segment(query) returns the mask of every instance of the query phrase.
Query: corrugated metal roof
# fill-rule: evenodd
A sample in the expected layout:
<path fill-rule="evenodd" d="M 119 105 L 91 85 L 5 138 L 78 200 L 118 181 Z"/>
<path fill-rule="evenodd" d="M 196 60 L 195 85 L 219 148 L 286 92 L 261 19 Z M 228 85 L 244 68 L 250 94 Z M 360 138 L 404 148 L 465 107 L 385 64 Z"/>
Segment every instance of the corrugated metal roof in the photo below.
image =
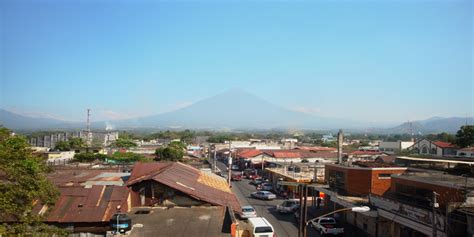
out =
<path fill-rule="evenodd" d="M 231 191 L 224 179 L 214 175 L 199 170 L 191 166 L 179 162 L 162 164 L 160 163 L 136 163 L 129 181 L 127 185 L 132 185 L 138 182 L 151 179 L 175 189 L 187 194 L 196 199 L 204 201 L 214 205 L 225 206 L 230 205 L 235 210 L 240 210 L 240 205 L 235 195 Z M 151 167 L 154 167 L 155 170 L 153 174 Z"/>
<path fill-rule="evenodd" d="M 64 187 L 60 187 L 61 196 L 46 218 L 47 222 L 69 223 L 86 222 L 107 222 L 116 211 L 116 207 L 119 205 L 124 205 L 128 199 L 129 192 L 127 187 L 113 186 L 102 186 L 98 185 L 91 188 L 85 188 L 80 186 Z"/>

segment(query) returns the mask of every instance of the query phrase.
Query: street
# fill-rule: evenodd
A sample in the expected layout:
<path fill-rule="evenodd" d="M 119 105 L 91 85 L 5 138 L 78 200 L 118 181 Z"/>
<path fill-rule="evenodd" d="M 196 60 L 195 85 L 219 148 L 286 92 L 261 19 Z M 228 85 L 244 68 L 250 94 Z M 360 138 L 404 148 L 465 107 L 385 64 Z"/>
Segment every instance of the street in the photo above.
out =
<path fill-rule="evenodd" d="M 244 179 L 242 181 L 232 182 L 232 190 L 235 194 L 240 202 L 241 206 L 248 205 L 252 206 L 256 209 L 258 217 L 263 217 L 267 219 L 273 226 L 276 233 L 278 237 L 293 237 L 298 236 L 298 231 L 296 223 L 293 214 L 281 214 L 276 211 L 275 206 L 282 203 L 283 199 L 278 198 L 274 200 L 261 200 L 249 197 L 251 193 L 257 191 L 255 186 L 249 184 L 250 180 Z M 225 172 L 227 167 L 221 162 L 217 161 L 217 166 L 221 171 Z M 308 232 L 308 236 L 315 236 L 312 229 Z"/>
<path fill-rule="evenodd" d="M 250 184 L 248 179 L 244 179 L 241 181 L 232 181 L 232 190 L 235 194 L 240 202 L 241 206 L 250 205 L 255 208 L 258 216 L 267 219 L 272 225 L 278 237 L 294 237 L 298 236 L 298 228 L 293 214 L 282 214 L 277 212 L 275 207 L 283 202 L 284 199 L 278 198 L 274 200 L 261 200 L 250 197 L 250 193 L 257 191 L 255 186 Z M 365 236 L 359 232 L 356 228 L 346 223 L 341 223 L 344 227 L 345 233 L 340 236 Z M 317 209 L 309 207 L 308 212 L 308 219 L 316 217 L 334 210 L 328 209 L 327 208 Z M 318 237 L 322 235 L 309 226 L 307 232 L 307 237 Z M 216 164 L 219 169 L 225 174 L 227 168 L 224 163 L 217 161 Z M 213 160 L 211 157 L 210 161 L 213 165 Z"/>

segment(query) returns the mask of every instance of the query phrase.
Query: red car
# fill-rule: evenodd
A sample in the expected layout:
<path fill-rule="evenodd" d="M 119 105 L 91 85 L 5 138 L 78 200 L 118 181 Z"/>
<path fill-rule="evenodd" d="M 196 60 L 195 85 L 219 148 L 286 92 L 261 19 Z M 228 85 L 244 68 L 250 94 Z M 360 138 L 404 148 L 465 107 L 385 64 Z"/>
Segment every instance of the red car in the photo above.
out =
<path fill-rule="evenodd" d="M 240 174 L 232 174 L 231 177 L 231 181 L 241 181 L 242 179 L 242 175 Z"/>
<path fill-rule="evenodd" d="M 244 169 L 244 174 L 245 178 L 250 179 L 255 179 L 253 178 L 257 175 L 255 170 L 251 169 L 246 169 L 245 171 Z"/>

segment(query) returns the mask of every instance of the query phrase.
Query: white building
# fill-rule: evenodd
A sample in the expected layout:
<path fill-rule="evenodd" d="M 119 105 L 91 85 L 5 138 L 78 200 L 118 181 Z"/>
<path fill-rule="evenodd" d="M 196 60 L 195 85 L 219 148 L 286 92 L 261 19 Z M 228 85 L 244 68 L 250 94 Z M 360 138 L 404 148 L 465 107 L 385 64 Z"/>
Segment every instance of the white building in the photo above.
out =
<path fill-rule="evenodd" d="M 457 150 L 457 155 L 455 156 L 462 157 L 474 157 L 474 147 L 469 147 L 465 148 Z"/>
<path fill-rule="evenodd" d="M 405 150 L 411 146 L 415 144 L 414 143 L 413 141 L 397 141 L 393 142 L 387 141 L 381 141 L 379 144 L 379 150 L 389 154 L 394 154 L 399 152 Z"/>
<path fill-rule="evenodd" d="M 411 146 L 407 148 L 407 149 L 415 152 L 422 155 L 428 155 L 441 157 L 444 156 L 456 156 L 456 150 L 457 150 L 455 145 L 448 142 L 435 141 L 435 142 L 429 140 L 425 138 L 422 139 L 417 141 Z"/>

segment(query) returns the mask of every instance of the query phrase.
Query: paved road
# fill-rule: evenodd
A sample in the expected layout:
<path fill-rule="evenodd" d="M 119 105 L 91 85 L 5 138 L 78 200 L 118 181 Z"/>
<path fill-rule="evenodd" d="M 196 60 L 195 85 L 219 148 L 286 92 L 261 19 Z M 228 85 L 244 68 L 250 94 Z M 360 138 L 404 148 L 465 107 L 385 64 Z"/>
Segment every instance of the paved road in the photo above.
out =
<path fill-rule="evenodd" d="M 256 210 L 258 215 L 267 219 L 273 226 L 278 237 L 294 237 L 298 236 L 298 232 L 296 224 L 294 220 L 293 214 L 281 214 L 276 211 L 275 206 L 282 203 L 284 199 L 266 200 L 262 200 L 251 198 L 250 195 L 251 193 L 256 191 L 256 187 L 248 183 L 251 180 L 243 179 L 242 181 L 232 182 L 232 190 L 236 195 L 239 201 L 242 206 L 249 205 L 253 206 Z M 217 164 L 218 168 L 224 172 L 226 171 L 226 167 L 223 163 L 218 161 Z M 314 235 L 307 235 L 310 236 L 316 236 Z"/>
<path fill-rule="evenodd" d="M 293 214 L 281 214 L 275 211 L 275 206 L 282 203 L 284 199 L 279 199 L 267 201 L 251 198 L 249 194 L 256 191 L 256 187 L 248 183 L 251 180 L 243 179 L 242 181 L 232 182 L 232 190 L 236 195 L 241 205 L 251 205 L 256 209 L 258 216 L 265 217 L 273 226 L 278 237 L 298 237 L 298 229 Z M 345 229 L 345 233 L 341 236 L 365 236 L 364 233 L 359 233 L 357 229 L 347 224 L 342 223 Z M 310 212 L 308 209 L 308 218 L 313 218 L 332 211 L 328 209 L 325 210 L 312 208 Z M 307 237 L 318 237 L 322 236 L 312 228 L 308 228 Z M 217 161 L 217 166 L 223 173 L 226 172 L 226 167 L 224 163 Z"/>

